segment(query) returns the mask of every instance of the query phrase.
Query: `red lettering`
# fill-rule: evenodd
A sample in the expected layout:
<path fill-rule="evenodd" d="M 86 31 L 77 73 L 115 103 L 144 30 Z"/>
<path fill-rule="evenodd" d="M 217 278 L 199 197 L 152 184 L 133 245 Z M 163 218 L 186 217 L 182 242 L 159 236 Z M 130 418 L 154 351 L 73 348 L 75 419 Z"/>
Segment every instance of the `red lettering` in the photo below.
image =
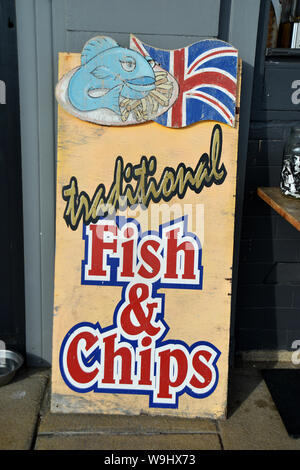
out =
<path fill-rule="evenodd" d="M 98 340 L 97 336 L 92 334 L 91 332 L 83 331 L 75 336 L 71 342 L 67 352 L 66 360 L 67 364 L 67 369 L 73 380 L 79 384 L 86 384 L 92 381 L 96 377 L 99 372 L 97 368 L 91 372 L 87 372 L 82 369 L 78 361 L 78 354 L 80 353 L 79 344 L 79 340 L 85 340 L 85 345 L 86 351 L 92 348 Z"/>
<path fill-rule="evenodd" d="M 83 283 L 94 281 L 99 284 L 122 285 L 126 282 L 130 282 L 138 278 L 152 282 L 160 281 L 161 285 L 171 283 L 175 284 L 195 285 L 200 283 L 201 263 L 201 245 L 196 235 L 188 233 L 184 236 L 185 224 L 184 220 L 163 228 L 161 234 L 142 233 L 140 225 L 129 221 L 118 228 L 117 223 L 110 220 L 102 220 L 96 224 L 91 224 L 86 229 L 86 248 L 87 258 L 84 262 Z M 114 259 L 113 264 L 109 259 Z"/>
<path fill-rule="evenodd" d="M 194 356 L 192 361 L 193 367 L 196 373 L 202 378 L 201 382 L 194 374 L 190 382 L 193 387 L 201 389 L 207 387 L 211 383 L 212 377 L 212 371 L 208 364 L 212 356 L 211 352 L 205 350 L 201 350 L 196 352 Z"/>
<path fill-rule="evenodd" d="M 157 397 L 167 399 L 172 398 L 172 394 L 170 394 L 170 388 L 177 388 L 181 386 L 184 382 L 186 378 L 188 370 L 188 361 L 185 352 L 180 349 L 173 349 L 172 351 L 168 349 L 163 351 L 159 352 L 160 362 L 159 393 L 158 393 Z M 176 377 L 173 381 L 171 375 L 173 365 L 171 359 L 172 358 L 177 362 L 177 373 Z"/>
<path fill-rule="evenodd" d="M 149 288 L 146 284 L 138 283 L 140 284 L 135 284 L 130 287 L 128 296 L 130 300 L 120 314 L 120 325 L 125 333 L 132 336 L 136 336 L 144 332 L 151 336 L 157 335 L 160 331 L 160 326 L 153 326 L 153 316 L 155 319 L 155 311 L 158 305 L 158 302 L 147 303 L 146 307 L 148 311 L 148 314 L 143 308 L 142 304 L 149 296 Z M 135 316 L 135 321 L 133 324 L 132 318 L 133 313 Z"/>
<path fill-rule="evenodd" d="M 160 259 L 149 249 L 150 247 L 156 251 L 158 251 L 160 244 L 157 240 L 147 240 L 142 243 L 140 251 L 142 260 L 151 268 L 151 271 L 147 270 L 143 264 L 138 271 L 139 275 L 146 279 L 150 279 L 155 277 L 160 271 L 161 266 Z"/>
<path fill-rule="evenodd" d="M 179 266 L 178 265 L 178 252 L 182 251 L 184 255 L 184 271 L 182 277 L 184 279 L 188 279 L 192 280 L 195 279 L 194 266 L 195 249 L 192 243 L 188 241 L 184 241 L 178 245 L 178 241 L 177 236 L 179 231 L 179 227 L 175 229 L 170 231 L 167 235 L 167 257 L 165 278 L 178 279 Z"/>
<path fill-rule="evenodd" d="M 104 257 L 104 250 L 113 251 L 111 252 L 115 253 L 117 249 L 117 239 L 114 237 L 113 241 L 105 242 L 104 239 L 105 232 L 110 233 L 115 237 L 117 236 L 117 227 L 113 226 L 105 225 L 98 225 L 94 224 L 89 226 L 92 233 L 92 247 L 91 268 L 87 273 L 92 276 L 106 276 L 107 272 L 103 267 Z"/>
<path fill-rule="evenodd" d="M 119 383 L 128 385 L 133 383 L 131 378 L 132 358 L 132 354 L 130 348 L 126 346 L 115 348 L 115 341 L 118 334 L 113 334 L 103 339 L 104 346 L 104 373 L 102 383 L 115 384 L 115 380 L 114 373 L 116 365 L 114 360 L 119 356 L 121 359 L 121 377 Z"/>
<path fill-rule="evenodd" d="M 132 277 L 134 276 L 133 265 L 133 253 L 135 240 L 131 239 L 122 243 L 123 253 L 122 259 L 123 265 L 122 269 L 121 276 L 126 277 Z M 124 232 L 124 237 L 127 238 L 131 238 L 134 234 L 134 233 L 133 229 L 129 227 Z"/>
<path fill-rule="evenodd" d="M 152 352 L 151 346 L 150 348 L 140 351 L 140 378 L 138 382 L 139 385 L 152 385 L 151 374 L 151 350 Z M 152 341 L 150 337 L 144 337 L 141 343 L 144 347 L 150 346 Z"/>

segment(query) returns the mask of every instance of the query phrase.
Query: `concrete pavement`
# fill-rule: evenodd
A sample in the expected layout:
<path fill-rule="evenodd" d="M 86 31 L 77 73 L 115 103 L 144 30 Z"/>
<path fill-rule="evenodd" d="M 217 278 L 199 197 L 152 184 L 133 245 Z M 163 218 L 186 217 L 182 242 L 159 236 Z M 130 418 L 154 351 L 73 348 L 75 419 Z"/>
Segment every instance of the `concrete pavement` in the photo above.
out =
<path fill-rule="evenodd" d="M 175 418 L 142 416 L 76 415 L 51 414 L 49 410 L 50 386 L 50 370 L 34 369 L 21 370 L 12 383 L 0 388 L 0 424 L 2 431 L 0 438 L 0 449 L 73 450 L 95 449 L 100 450 L 226 450 L 300 450 L 300 439 L 292 439 L 287 433 L 259 370 L 253 367 L 236 369 L 230 373 L 228 412 L 228 419 L 224 421 L 197 419 L 192 420 Z"/>

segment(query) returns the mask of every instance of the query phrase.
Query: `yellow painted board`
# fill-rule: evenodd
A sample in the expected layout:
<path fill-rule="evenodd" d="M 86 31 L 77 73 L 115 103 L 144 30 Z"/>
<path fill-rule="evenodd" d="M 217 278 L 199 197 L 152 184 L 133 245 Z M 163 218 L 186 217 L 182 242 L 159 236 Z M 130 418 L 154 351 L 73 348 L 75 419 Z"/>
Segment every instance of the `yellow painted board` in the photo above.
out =
<path fill-rule="evenodd" d="M 235 127 L 209 121 L 198 123 L 182 129 L 166 128 L 154 122 L 125 127 L 106 127 L 79 120 L 58 106 L 57 179 L 55 290 L 53 324 L 52 392 L 51 405 L 52 412 L 122 414 L 134 415 L 142 413 L 183 417 L 208 417 L 219 418 L 226 416 L 231 300 L 231 292 L 238 136 L 238 115 Z M 150 166 L 150 157 L 156 157 L 156 170 L 152 176 L 158 184 L 162 175 L 166 175 L 166 171 L 176 172 L 184 163 L 187 179 L 198 166 L 197 177 L 206 176 L 206 183 L 198 193 L 197 182 L 186 184 L 185 196 L 175 191 L 168 203 L 162 199 L 171 187 L 170 177 L 159 202 L 151 201 L 145 211 L 139 206 L 126 211 L 117 210 L 117 216 L 133 217 L 138 223 L 143 234 L 150 230 L 158 232 L 160 224 L 168 224 L 173 220 L 187 215 L 187 230 L 196 236 L 201 245 L 202 288 L 161 286 L 153 296 L 154 301 L 160 299 L 164 306 L 163 319 L 169 329 L 162 341 L 175 347 L 182 343 L 185 352 L 193 345 L 210 344 L 220 352 L 215 367 L 208 370 L 217 377 L 209 394 L 191 393 L 191 379 L 201 381 L 202 377 L 193 370 L 192 351 L 189 358 L 186 378 L 179 384 L 179 370 L 184 362 L 176 362 L 176 354 L 169 359 L 168 390 L 173 397 L 160 399 L 153 382 L 146 391 L 126 384 L 121 388 L 101 384 L 104 364 L 103 339 L 98 331 L 98 348 L 89 350 L 102 356 L 88 358 L 88 348 L 77 349 L 77 362 L 83 359 L 82 352 L 86 351 L 86 362 L 82 367 L 82 371 L 99 371 L 99 382 L 88 390 L 71 386 L 64 364 L 68 364 L 66 349 L 69 340 L 77 324 L 99 325 L 108 332 L 114 321 L 114 314 L 122 299 L 127 285 L 82 284 L 87 253 L 87 235 L 83 236 L 83 217 L 78 218 L 78 226 L 70 226 L 71 204 L 67 196 L 70 192 L 72 178 L 76 178 L 78 192 L 92 199 L 100 185 L 104 185 L 107 193 L 113 186 L 118 157 L 122 157 L 123 169 L 140 165 L 143 155 Z M 59 53 L 59 77 L 79 64 L 80 54 Z M 140 325 L 136 317 L 128 320 L 132 327 Z M 159 381 L 158 364 L 156 360 L 156 377 L 152 382 Z M 199 162 L 205 163 L 201 173 Z M 162 371 L 163 356 L 159 357 Z M 123 189 L 127 183 L 123 178 Z M 239 84 L 241 74 L 239 63 Z"/>

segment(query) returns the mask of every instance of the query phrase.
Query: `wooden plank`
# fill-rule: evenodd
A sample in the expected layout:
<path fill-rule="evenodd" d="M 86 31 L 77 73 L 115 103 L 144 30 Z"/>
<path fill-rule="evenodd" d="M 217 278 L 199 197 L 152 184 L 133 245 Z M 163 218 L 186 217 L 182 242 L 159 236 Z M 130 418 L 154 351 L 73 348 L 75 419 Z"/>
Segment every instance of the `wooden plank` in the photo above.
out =
<path fill-rule="evenodd" d="M 238 132 L 238 118 L 234 127 L 207 121 L 198 123 L 180 130 L 167 128 L 152 122 L 126 127 L 109 127 L 81 121 L 58 106 L 58 149 L 56 235 L 55 292 L 53 347 L 52 392 L 52 411 L 115 414 L 138 414 L 165 415 L 187 417 L 224 417 L 226 413 L 228 377 L 229 336 L 231 305 L 231 269 L 232 265 Z M 159 239 L 159 227 L 172 227 L 180 214 L 188 215 L 187 235 L 194 234 L 199 243 L 193 247 L 199 255 L 194 284 L 183 281 L 183 266 L 195 266 L 194 262 L 187 264 L 182 256 L 178 284 L 164 283 L 167 247 L 161 251 L 160 280 L 142 281 L 142 274 L 134 274 L 133 286 L 138 281 L 152 286 L 152 301 L 146 305 L 157 309 L 157 303 L 166 304 L 159 318 L 169 327 L 165 337 L 153 339 L 151 356 L 146 356 L 150 350 L 144 349 L 144 356 L 153 367 L 155 379 L 151 376 L 144 388 L 136 368 L 123 367 L 132 374 L 132 383 L 125 375 L 122 380 L 111 350 L 102 348 L 109 342 L 104 338 L 117 331 L 116 343 L 122 338 L 122 346 L 128 353 L 130 344 L 134 360 L 139 361 L 137 343 L 127 343 L 128 336 L 135 336 L 127 327 L 134 331 L 142 326 L 135 317 L 121 317 L 128 314 L 126 292 L 130 285 L 117 276 L 117 266 L 124 266 L 124 259 L 107 256 L 110 278 L 105 280 L 89 267 L 90 257 L 100 252 L 91 245 L 99 236 L 90 236 L 101 226 L 114 228 L 114 218 L 83 224 L 84 210 L 79 212 L 78 224 L 67 207 L 70 182 L 76 180 L 81 198 L 91 197 L 97 188 L 113 195 L 126 190 L 131 197 L 138 183 L 142 200 L 149 191 L 150 175 L 152 184 L 158 184 L 155 197 L 146 205 L 147 210 L 132 206 L 127 213 L 119 207 L 117 216 L 134 219 L 142 234 L 139 243 L 144 241 L 149 230 Z M 172 355 L 174 366 L 165 380 L 177 387 L 167 399 L 162 391 L 156 394 L 165 368 L 158 365 L 157 347 L 168 348 L 170 344 L 183 351 L 185 347 L 215 347 L 220 352 L 204 381 L 208 388 L 201 398 L 196 389 L 180 388 L 187 379 L 186 371 Z M 80 64 L 80 54 L 61 53 L 60 58 L 60 76 Z M 186 168 L 185 193 L 172 193 L 172 173 L 180 168 Z M 218 161 L 217 166 L 206 174 L 204 188 L 195 188 L 190 171 L 198 166 L 201 157 L 203 166 L 198 168 L 197 179 L 204 175 L 204 166 Z M 76 342 L 76 335 L 83 333 L 86 328 L 97 329 L 100 342 L 93 345 L 93 353 L 83 337 Z M 142 170 L 139 166 L 142 161 L 149 163 L 146 179 L 138 177 Z M 85 373 L 91 366 L 95 375 L 86 387 Z M 124 166 L 122 176 L 114 169 L 122 156 Z M 86 363 L 78 377 L 74 368 L 82 360 Z M 136 251 L 140 266 L 142 249 Z M 174 239 L 166 233 L 160 240 Z M 115 379 L 108 375 L 115 368 Z M 132 304 L 131 316 L 136 314 Z M 168 184 L 163 175 L 171 179 Z M 105 361 L 106 353 L 111 360 Z M 120 240 L 118 229 L 116 240 Z"/>
<path fill-rule="evenodd" d="M 282 194 L 279 187 L 273 187 L 265 188 L 267 187 L 262 187 L 257 190 L 258 196 L 262 199 L 269 205 L 279 214 L 299 231 L 300 231 L 300 200 L 290 198 Z"/>

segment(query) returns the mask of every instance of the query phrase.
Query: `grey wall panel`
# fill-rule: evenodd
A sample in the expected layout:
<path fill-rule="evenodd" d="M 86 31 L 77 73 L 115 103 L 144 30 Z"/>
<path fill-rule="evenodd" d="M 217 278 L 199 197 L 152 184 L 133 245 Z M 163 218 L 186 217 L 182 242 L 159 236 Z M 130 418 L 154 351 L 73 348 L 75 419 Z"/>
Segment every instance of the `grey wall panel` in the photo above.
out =
<path fill-rule="evenodd" d="M 19 77 L 20 99 L 21 135 L 22 163 L 23 201 L 24 236 L 25 274 L 26 333 L 26 347 L 30 361 L 42 356 L 42 326 L 41 303 L 41 266 L 40 261 L 41 251 L 40 228 L 40 186 L 39 163 L 39 137 L 38 114 L 38 98 L 37 94 L 38 80 L 36 57 L 36 37 L 34 0 L 22 1 L 24 0 L 16 0 L 17 33 L 18 38 Z"/>
<path fill-rule="evenodd" d="M 42 344 L 42 358 L 50 363 L 51 357 L 52 323 L 54 280 L 54 263 L 55 229 L 54 219 L 55 209 L 55 147 L 53 113 L 54 107 L 54 84 L 52 72 L 53 62 L 49 59 L 52 55 L 52 35 L 51 12 L 51 2 L 47 0 L 38 0 L 35 7 L 36 21 L 36 49 L 38 80 L 38 109 L 39 149 L 40 207 L 41 275 L 41 310 L 42 322 L 41 326 Z"/>
<path fill-rule="evenodd" d="M 155 47 L 166 49 L 174 49 L 183 47 L 203 39 L 203 36 L 192 36 L 188 35 L 183 36 L 167 35 L 154 35 L 139 33 L 138 38 L 147 43 Z M 66 52 L 80 52 L 85 43 L 94 36 L 99 35 L 98 31 L 66 31 Z M 100 32 L 100 34 L 113 37 L 122 47 L 129 47 L 130 33 L 111 33 L 107 31 Z"/>
<path fill-rule="evenodd" d="M 16 0 L 19 67 L 22 159 L 25 270 L 26 325 L 26 345 L 29 363 L 39 365 L 43 362 L 51 362 L 51 344 L 53 289 L 54 238 L 54 205 L 55 183 L 54 173 L 55 163 L 54 152 L 53 111 L 54 99 L 52 73 L 52 46 L 51 5 L 50 0 L 27 0 Z"/>
<path fill-rule="evenodd" d="M 242 60 L 242 77 L 241 94 L 240 117 L 239 144 L 237 175 L 237 184 L 236 205 L 235 228 L 234 250 L 233 271 L 232 302 L 231 341 L 231 356 L 235 349 L 235 318 L 238 283 L 238 275 L 239 253 L 241 233 L 241 226 L 244 197 L 245 178 L 250 118 L 254 73 L 254 68 L 256 52 L 258 26 L 260 14 L 261 0 L 231 0 L 230 11 L 230 20 L 228 34 L 224 39 L 234 45 L 239 51 L 239 56 Z"/>
<path fill-rule="evenodd" d="M 52 15 L 50 16 L 50 20 L 52 24 L 52 55 L 51 59 L 53 71 L 53 81 L 54 85 L 57 81 L 58 73 L 58 53 L 61 52 L 67 51 L 66 36 L 66 25 L 65 0 L 48 0 L 51 4 L 52 10 Z M 55 115 L 57 108 L 55 105 Z M 56 130 L 56 123 L 55 128 Z"/>
<path fill-rule="evenodd" d="M 107 1 L 91 0 L 66 0 L 66 26 L 68 30 L 91 31 L 124 32 L 153 34 L 192 35 L 198 35 L 200 31 L 203 36 L 217 36 L 218 32 L 220 0 L 189 0 L 185 2 L 181 0 L 153 0 L 149 1 L 141 0 L 111 0 Z"/>

